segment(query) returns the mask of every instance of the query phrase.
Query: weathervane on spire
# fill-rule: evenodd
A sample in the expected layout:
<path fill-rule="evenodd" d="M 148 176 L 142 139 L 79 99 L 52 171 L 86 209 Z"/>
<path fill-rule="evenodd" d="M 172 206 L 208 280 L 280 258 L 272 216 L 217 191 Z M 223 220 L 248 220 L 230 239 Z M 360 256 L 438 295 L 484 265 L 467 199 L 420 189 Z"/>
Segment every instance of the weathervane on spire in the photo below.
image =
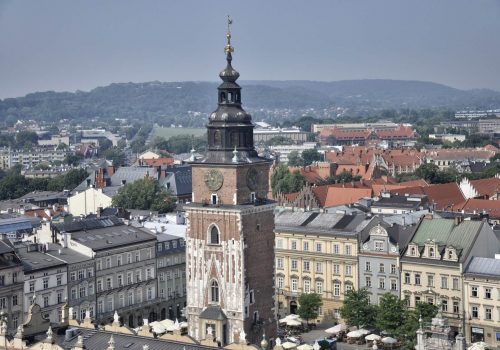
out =
<path fill-rule="evenodd" d="M 234 48 L 231 45 L 231 26 L 233 21 L 232 20 L 228 14 L 227 19 L 227 32 L 226 36 L 227 40 L 227 44 L 224 49 L 224 52 L 227 54 L 234 52 Z"/>

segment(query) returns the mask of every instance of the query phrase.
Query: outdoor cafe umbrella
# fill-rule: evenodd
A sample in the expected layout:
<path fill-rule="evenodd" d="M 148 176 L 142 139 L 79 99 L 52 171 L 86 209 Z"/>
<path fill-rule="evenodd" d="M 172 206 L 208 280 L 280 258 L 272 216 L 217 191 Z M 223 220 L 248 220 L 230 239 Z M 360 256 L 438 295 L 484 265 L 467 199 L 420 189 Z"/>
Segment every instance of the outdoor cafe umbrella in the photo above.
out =
<path fill-rule="evenodd" d="M 358 330 L 361 334 L 362 335 L 366 335 L 372 333 L 368 330 L 364 329 L 360 329 Z"/>
<path fill-rule="evenodd" d="M 302 322 L 298 320 L 294 319 L 290 319 L 285 322 L 287 326 L 294 327 L 301 326 L 302 324 Z"/>
<path fill-rule="evenodd" d="M 376 340 L 377 341 L 381 339 L 382 338 L 378 335 L 374 334 L 369 334 L 371 335 L 367 335 L 365 338 L 366 341 L 372 341 Z"/>
<path fill-rule="evenodd" d="M 279 320 L 279 323 L 287 323 L 287 321 L 294 320 L 299 320 L 297 321 L 302 322 L 302 320 L 299 315 L 291 314 Z"/>
<path fill-rule="evenodd" d="M 383 337 L 381 341 L 386 344 L 393 344 L 397 342 L 397 340 L 391 337 Z"/>
<path fill-rule="evenodd" d="M 157 323 L 152 326 L 152 331 L 157 334 L 161 334 L 166 332 L 167 331 L 166 327 L 164 327 L 161 323 Z"/>
<path fill-rule="evenodd" d="M 288 350 L 289 349 L 293 349 L 297 347 L 297 344 L 288 341 L 282 344 L 282 346 L 283 348 Z"/>
<path fill-rule="evenodd" d="M 347 329 L 347 326 L 344 324 L 338 324 L 334 326 L 325 330 L 326 333 L 332 334 L 336 334 Z"/>
<path fill-rule="evenodd" d="M 297 350 L 312 350 L 314 349 L 313 346 L 312 346 L 308 344 L 302 344 L 297 347 Z"/>
<path fill-rule="evenodd" d="M 358 330 L 354 330 L 356 331 L 352 331 L 348 333 L 347 332 L 347 337 L 350 338 L 358 338 L 362 336 L 363 334 Z"/>

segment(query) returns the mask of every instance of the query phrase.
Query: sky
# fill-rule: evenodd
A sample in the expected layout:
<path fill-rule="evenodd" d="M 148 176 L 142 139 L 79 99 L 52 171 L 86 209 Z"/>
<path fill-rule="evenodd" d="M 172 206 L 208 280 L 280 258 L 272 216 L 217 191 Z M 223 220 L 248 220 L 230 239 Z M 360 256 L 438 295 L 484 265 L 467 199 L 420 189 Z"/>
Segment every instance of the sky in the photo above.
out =
<path fill-rule="evenodd" d="M 250 1 L 200 0 L 155 1 L 151 0 L 43 0 L 0 0 L 0 98 L 21 96 L 34 91 L 84 91 L 116 82 L 177 81 L 217 81 L 219 72 L 225 64 L 223 49 L 225 43 L 226 17 L 229 13 L 233 19 L 233 64 L 244 80 L 314 80 L 331 81 L 351 79 L 398 79 L 431 81 L 462 89 L 483 88 L 500 89 L 500 0 L 254 0 Z"/>

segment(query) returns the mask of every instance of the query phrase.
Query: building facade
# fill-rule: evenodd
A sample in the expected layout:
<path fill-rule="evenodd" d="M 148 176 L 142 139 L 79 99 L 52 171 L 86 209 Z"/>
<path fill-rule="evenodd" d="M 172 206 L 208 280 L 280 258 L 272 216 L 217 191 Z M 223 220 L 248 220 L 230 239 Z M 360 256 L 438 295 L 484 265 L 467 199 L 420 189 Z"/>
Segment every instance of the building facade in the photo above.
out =
<path fill-rule="evenodd" d="M 358 245 L 357 230 L 361 230 L 368 222 L 363 214 L 357 215 L 332 214 L 312 212 L 297 212 L 287 211 L 276 215 L 276 280 L 278 311 L 280 317 L 290 314 L 296 313 L 298 306 L 298 299 L 301 293 L 315 292 L 321 295 L 323 303 L 319 316 L 320 320 L 340 319 L 340 308 L 343 303 L 345 292 L 354 289 L 358 289 Z"/>
<path fill-rule="evenodd" d="M 267 201 L 268 187 L 268 176 L 271 160 L 259 157 L 254 146 L 252 117 L 243 110 L 241 103 L 241 87 L 235 82 L 240 75 L 231 65 L 233 48 L 230 43 L 231 33 L 227 33 L 228 42 L 225 49 L 227 65 L 220 75 L 223 82 L 218 89 L 218 108 L 209 116 L 208 131 L 208 149 L 203 160 L 191 156 L 193 193 L 191 203 L 185 205 L 187 224 L 186 266 L 187 274 L 187 314 L 189 335 L 198 340 L 214 337 L 222 345 L 240 341 L 243 333 L 252 344 L 260 342 L 263 332 L 270 337 L 274 337 L 276 333 L 274 302 L 274 203 Z"/>
<path fill-rule="evenodd" d="M 7 315 L 7 330 L 12 331 L 16 330 L 18 326 L 23 322 L 23 312 L 24 284 L 23 269 L 21 261 L 15 252 L 14 248 L 10 242 L 2 235 L 0 239 L 0 307 Z"/>
<path fill-rule="evenodd" d="M 163 233 L 159 233 L 157 237 L 156 249 L 157 267 L 158 291 L 161 302 L 160 319 L 164 319 L 168 318 L 172 320 L 179 319 L 183 316 L 182 310 L 186 305 L 186 287 L 185 240 L 184 238 Z"/>

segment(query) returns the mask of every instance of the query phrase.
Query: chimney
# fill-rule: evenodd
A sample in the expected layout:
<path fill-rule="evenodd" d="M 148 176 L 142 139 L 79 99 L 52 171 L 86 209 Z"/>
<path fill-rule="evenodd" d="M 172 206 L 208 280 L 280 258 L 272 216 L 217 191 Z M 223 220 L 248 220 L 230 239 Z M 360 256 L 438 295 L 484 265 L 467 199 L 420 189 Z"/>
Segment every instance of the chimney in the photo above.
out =
<path fill-rule="evenodd" d="M 115 172 L 115 167 L 111 165 L 112 166 L 108 166 L 107 169 L 107 174 L 109 177 L 113 176 L 113 175 Z"/>
<path fill-rule="evenodd" d="M 91 183 L 91 179 L 87 178 L 89 179 L 86 179 L 86 183 L 87 187 L 90 187 Z"/>
<path fill-rule="evenodd" d="M 96 213 L 98 218 L 100 218 L 102 215 L 103 211 L 103 207 L 97 207 L 97 213 Z"/>
<path fill-rule="evenodd" d="M 463 217 L 461 216 L 456 216 L 454 219 L 454 224 L 457 226 L 463 221 Z"/>

